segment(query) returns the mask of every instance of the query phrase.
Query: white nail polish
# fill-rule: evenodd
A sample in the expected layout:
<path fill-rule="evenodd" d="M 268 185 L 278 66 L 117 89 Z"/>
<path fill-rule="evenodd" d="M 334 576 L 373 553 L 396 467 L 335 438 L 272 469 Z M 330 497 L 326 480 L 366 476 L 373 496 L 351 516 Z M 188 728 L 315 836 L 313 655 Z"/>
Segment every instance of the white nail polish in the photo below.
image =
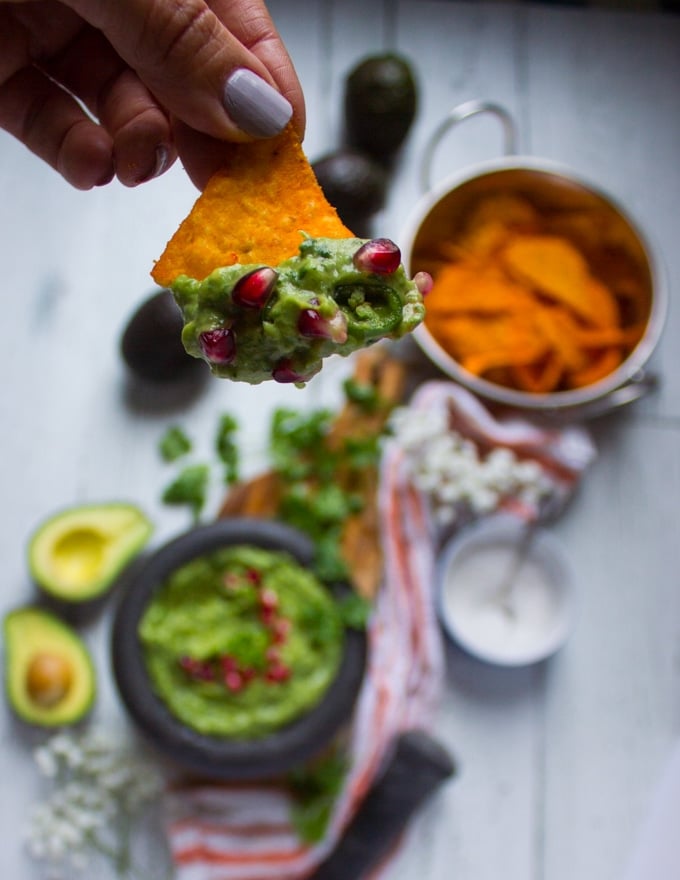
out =
<path fill-rule="evenodd" d="M 157 146 L 155 150 L 156 162 L 152 175 L 152 179 L 161 176 L 168 167 L 170 156 L 170 151 L 167 146 L 162 144 Z"/>
<path fill-rule="evenodd" d="M 251 136 L 263 138 L 270 137 L 282 131 L 292 116 L 292 106 L 279 92 L 250 70 L 243 68 L 238 68 L 231 73 L 226 83 L 224 93 L 224 106 L 233 122 L 243 131 Z"/>

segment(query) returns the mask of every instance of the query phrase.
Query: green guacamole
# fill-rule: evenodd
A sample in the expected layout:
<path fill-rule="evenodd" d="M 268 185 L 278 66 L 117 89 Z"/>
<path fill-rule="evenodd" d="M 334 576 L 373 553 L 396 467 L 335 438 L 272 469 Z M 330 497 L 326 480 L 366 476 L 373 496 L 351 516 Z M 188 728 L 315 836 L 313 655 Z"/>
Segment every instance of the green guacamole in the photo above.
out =
<path fill-rule="evenodd" d="M 287 554 L 245 545 L 223 549 L 196 559 L 179 568 L 158 591 L 143 615 L 139 628 L 146 666 L 155 692 L 175 717 L 202 734 L 235 738 L 252 738 L 269 734 L 310 710 L 322 697 L 337 673 L 343 649 L 344 627 L 335 601 L 322 584 Z"/>
<path fill-rule="evenodd" d="M 424 318 L 425 312 L 419 288 L 407 276 L 402 264 L 388 273 L 366 271 L 355 266 L 355 254 L 366 242 L 361 239 L 305 239 L 298 254 L 275 267 L 275 280 L 261 303 L 243 306 L 237 285 L 244 277 L 264 267 L 257 265 L 238 265 L 218 269 L 201 281 L 181 275 L 172 286 L 173 294 L 182 311 L 185 323 L 182 340 L 189 354 L 206 360 L 215 375 L 256 384 L 272 379 L 303 384 L 321 369 L 323 359 L 332 354 L 347 355 L 384 337 L 398 338 L 413 330 Z"/>

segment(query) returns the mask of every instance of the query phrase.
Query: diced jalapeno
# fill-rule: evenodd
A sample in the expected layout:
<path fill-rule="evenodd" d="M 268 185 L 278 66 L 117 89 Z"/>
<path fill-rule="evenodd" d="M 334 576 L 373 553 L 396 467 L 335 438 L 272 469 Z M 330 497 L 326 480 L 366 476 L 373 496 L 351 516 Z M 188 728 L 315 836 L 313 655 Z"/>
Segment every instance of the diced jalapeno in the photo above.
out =
<path fill-rule="evenodd" d="M 355 340 L 366 341 L 388 335 L 398 327 L 402 320 L 402 302 L 397 292 L 388 286 L 371 284 L 337 285 L 334 291 L 334 298 L 346 317 L 348 335 Z"/>

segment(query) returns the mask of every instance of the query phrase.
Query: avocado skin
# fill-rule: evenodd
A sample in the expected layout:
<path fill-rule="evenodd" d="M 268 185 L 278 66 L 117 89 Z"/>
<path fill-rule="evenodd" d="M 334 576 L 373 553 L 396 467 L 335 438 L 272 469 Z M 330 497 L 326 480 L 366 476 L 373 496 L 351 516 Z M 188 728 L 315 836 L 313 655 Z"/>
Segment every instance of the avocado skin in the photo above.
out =
<path fill-rule="evenodd" d="M 161 289 L 143 301 L 130 318 L 121 337 L 120 348 L 122 357 L 132 374 L 140 379 L 155 383 L 168 383 L 205 373 L 205 365 L 199 360 L 188 355 L 181 341 L 181 335 L 184 324 L 181 313 L 170 290 Z"/>
<path fill-rule="evenodd" d="M 335 207 L 341 220 L 348 228 L 356 233 L 365 228 L 370 218 L 383 207 L 388 183 L 387 174 L 383 167 L 370 157 L 356 151 L 340 150 L 323 156 L 313 163 L 312 167 L 326 199 Z"/>
<path fill-rule="evenodd" d="M 3 620 L 3 631 L 5 662 L 5 691 L 8 704 L 16 716 L 30 725 L 51 728 L 74 724 L 84 719 L 93 707 L 97 692 L 95 668 L 89 650 L 78 634 L 74 630 L 55 615 L 36 606 L 25 606 L 9 612 Z M 49 707 L 42 707 L 31 699 L 26 683 L 29 664 L 36 654 L 54 651 L 68 660 L 71 665 L 72 680 L 64 699 Z"/>
<path fill-rule="evenodd" d="M 78 616 L 67 614 L 70 609 L 95 609 L 146 545 L 153 531 L 153 524 L 136 505 L 124 502 L 110 502 L 71 506 L 44 519 L 34 530 L 29 540 L 27 551 L 29 571 L 35 584 L 43 595 L 57 610 L 76 620 Z M 83 577 L 82 572 L 89 564 L 92 568 L 92 578 Z M 92 552 L 99 555 L 92 559 Z"/>
<path fill-rule="evenodd" d="M 367 57 L 348 74 L 345 85 L 344 108 L 346 132 L 349 145 L 379 159 L 388 159 L 399 149 L 408 134 L 417 112 L 418 96 L 416 81 L 409 63 L 402 57 L 393 53 Z"/>

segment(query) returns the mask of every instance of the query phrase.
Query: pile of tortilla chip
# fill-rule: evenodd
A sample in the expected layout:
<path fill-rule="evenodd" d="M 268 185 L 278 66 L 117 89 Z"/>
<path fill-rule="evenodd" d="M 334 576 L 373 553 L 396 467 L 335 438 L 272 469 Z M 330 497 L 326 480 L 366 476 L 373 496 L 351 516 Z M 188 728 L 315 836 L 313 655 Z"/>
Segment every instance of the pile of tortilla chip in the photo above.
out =
<path fill-rule="evenodd" d="M 649 296 L 642 274 L 626 259 L 624 250 L 613 247 L 595 212 L 575 209 L 551 214 L 540 213 L 527 198 L 510 192 L 489 195 L 476 202 L 466 217 L 459 236 L 430 245 L 427 268 L 434 275 L 434 287 L 427 300 L 426 326 L 434 338 L 465 370 L 490 381 L 531 393 L 546 393 L 577 388 L 596 382 L 616 369 L 640 339 L 648 316 Z"/>
<path fill-rule="evenodd" d="M 354 234 L 346 228 L 324 196 L 293 128 L 289 125 L 278 137 L 254 142 L 225 144 L 223 165 L 213 176 L 155 265 L 151 275 L 159 286 L 168 287 L 182 274 L 201 281 L 217 268 L 238 264 L 261 264 L 273 266 L 297 254 L 304 233 L 313 238 L 352 238 Z"/>

